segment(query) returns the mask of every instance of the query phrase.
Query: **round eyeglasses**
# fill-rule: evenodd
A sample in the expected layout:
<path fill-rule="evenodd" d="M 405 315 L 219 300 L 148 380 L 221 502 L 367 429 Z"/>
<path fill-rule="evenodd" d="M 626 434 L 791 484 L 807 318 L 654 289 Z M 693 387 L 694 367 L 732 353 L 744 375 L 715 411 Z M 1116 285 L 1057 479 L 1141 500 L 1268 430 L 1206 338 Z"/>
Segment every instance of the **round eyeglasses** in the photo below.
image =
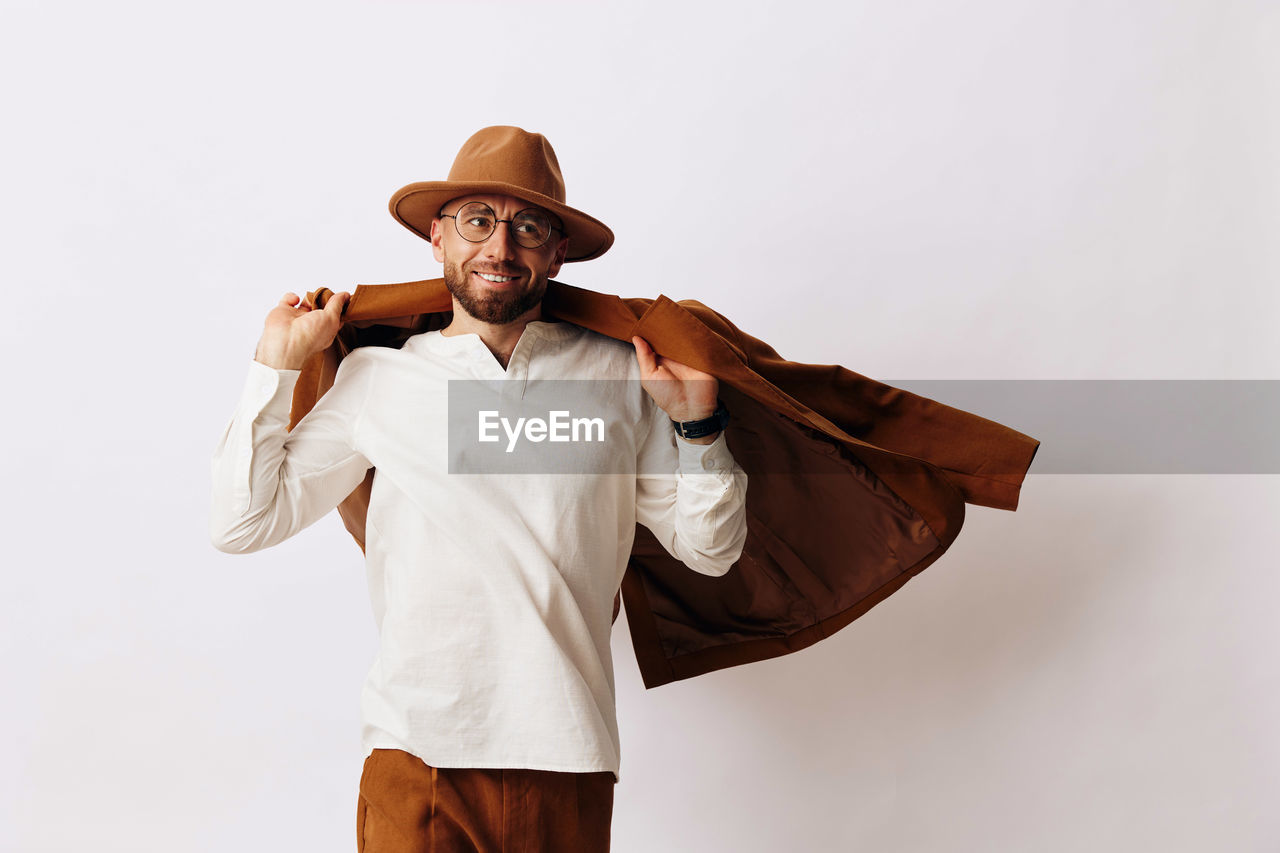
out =
<path fill-rule="evenodd" d="M 539 208 L 529 208 L 519 211 L 510 219 L 498 219 L 494 211 L 486 204 L 478 202 L 469 202 L 455 214 L 439 214 L 441 218 L 453 218 L 458 234 L 468 242 L 479 243 L 486 241 L 493 233 L 499 223 L 505 222 L 509 224 L 511 234 L 518 245 L 531 249 L 540 247 L 546 243 L 553 230 L 565 233 L 563 229 L 552 224 L 548 215 Z"/>

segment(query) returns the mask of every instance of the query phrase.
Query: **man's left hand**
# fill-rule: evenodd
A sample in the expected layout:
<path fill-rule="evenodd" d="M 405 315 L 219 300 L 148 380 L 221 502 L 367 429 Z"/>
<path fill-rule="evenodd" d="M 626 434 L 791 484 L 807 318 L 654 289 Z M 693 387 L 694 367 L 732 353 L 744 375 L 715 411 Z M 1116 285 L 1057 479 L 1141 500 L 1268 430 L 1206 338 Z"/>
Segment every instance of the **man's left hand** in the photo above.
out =
<path fill-rule="evenodd" d="M 671 419 L 677 421 L 697 420 L 711 416 L 717 407 L 718 380 L 712 375 L 656 353 L 644 338 L 633 336 L 632 341 L 641 373 L 642 386 Z M 689 439 L 698 443 L 710 443 L 719 433 L 700 439 Z"/>

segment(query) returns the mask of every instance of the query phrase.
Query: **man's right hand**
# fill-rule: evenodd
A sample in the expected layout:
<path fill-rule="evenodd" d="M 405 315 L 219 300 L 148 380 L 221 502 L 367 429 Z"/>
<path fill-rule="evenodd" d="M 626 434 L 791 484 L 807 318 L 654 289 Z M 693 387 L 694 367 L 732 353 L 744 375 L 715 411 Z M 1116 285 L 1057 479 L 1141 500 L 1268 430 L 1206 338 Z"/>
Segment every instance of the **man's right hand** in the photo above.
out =
<path fill-rule="evenodd" d="M 341 314 L 351 295 L 345 291 L 331 296 L 323 309 L 317 309 L 294 293 L 286 293 L 279 302 L 267 315 L 262 336 L 255 351 L 255 360 L 275 369 L 300 369 L 311 356 L 331 345 L 341 324 Z"/>

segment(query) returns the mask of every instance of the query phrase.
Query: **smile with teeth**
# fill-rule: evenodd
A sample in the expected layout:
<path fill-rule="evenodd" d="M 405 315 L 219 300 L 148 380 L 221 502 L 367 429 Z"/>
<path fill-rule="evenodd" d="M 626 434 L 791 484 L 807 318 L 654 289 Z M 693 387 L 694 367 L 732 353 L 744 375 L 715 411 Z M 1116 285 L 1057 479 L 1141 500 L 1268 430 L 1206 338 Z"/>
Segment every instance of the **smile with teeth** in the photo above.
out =
<path fill-rule="evenodd" d="M 516 276 L 506 276 L 494 275 L 483 273 L 475 273 L 485 280 L 494 283 L 504 283 L 513 280 Z"/>

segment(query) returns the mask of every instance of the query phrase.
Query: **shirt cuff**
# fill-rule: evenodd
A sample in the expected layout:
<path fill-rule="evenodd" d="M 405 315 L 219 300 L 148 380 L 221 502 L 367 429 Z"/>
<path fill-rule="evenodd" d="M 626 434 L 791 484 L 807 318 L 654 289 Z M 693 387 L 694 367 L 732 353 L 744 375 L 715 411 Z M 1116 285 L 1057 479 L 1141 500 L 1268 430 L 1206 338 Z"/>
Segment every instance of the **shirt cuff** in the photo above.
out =
<path fill-rule="evenodd" d="M 286 419 L 292 406 L 293 390 L 302 371 L 274 368 L 252 359 L 242 394 L 241 406 L 249 411 L 256 412 L 270 411 L 274 413 L 284 412 Z"/>
<path fill-rule="evenodd" d="M 679 470 L 683 473 L 727 472 L 733 471 L 735 462 L 724 438 L 725 431 L 721 430 L 713 442 L 706 444 L 697 444 L 676 435 L 679 459 Z"/>

